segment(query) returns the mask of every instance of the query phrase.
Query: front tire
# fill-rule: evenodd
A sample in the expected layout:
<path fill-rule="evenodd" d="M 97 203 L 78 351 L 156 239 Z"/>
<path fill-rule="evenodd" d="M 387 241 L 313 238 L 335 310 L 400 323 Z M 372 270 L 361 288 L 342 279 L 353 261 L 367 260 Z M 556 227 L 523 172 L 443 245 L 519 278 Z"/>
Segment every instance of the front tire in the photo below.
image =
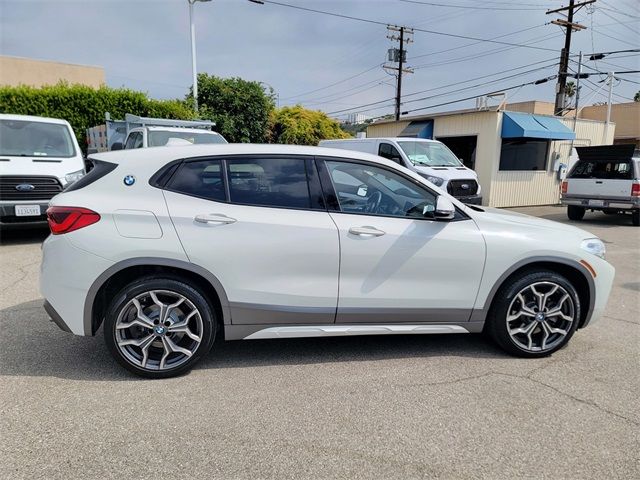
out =
<path fill-rule="evenodd" d="M 580 304 L 578 295 L 572 284 L 563 276 L 547 270 L 525 272 L 512 279 L 499 289 L 489 313 L 486 328 L 487 332 L 498 345 L 512 355 L 529 358 L 538 358 L 547 356 L 558 350 L 567 344 L 577 328 L 580 317 Z"/>
<path fill-rule="evenodd" d="M 204 356 L 210 351 L 215 339 L 217 323 L 213 309 L 198 289 L 178 278 L 150 276 L 135 281 L 125 286 L 114 298 L 108 308 L 104 324 L 105 342 L 113 357 L 124 367 L 137 375 L 149 378 L 166 378 L 176 376 L 187 372 Z"/>
<path fill-rule="evenodd" d="M 577 221 L 582 220 L 585 214 L 585 209 L 586 208 L 573 205 L 569 205 L 567 209 L 567 215 L 570 220 L 574 220 Z"/>

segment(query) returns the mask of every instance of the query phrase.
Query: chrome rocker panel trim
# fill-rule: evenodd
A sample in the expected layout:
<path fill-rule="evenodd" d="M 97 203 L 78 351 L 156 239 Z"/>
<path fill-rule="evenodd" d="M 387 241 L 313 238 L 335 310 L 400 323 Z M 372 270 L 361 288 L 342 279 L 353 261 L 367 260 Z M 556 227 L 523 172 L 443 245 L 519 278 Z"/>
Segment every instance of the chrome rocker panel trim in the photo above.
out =
<path fill-rule="evenodd" d="M 466 328 L 456 325 L 319 325 L 311 326 L 291 326 L 271 327 L 262 329 L 243 338 L 244 340 L 257 339 L 291 338 L 368 335 L 409 334 L 439 334 L 462 333 L 470 333 Z"/>

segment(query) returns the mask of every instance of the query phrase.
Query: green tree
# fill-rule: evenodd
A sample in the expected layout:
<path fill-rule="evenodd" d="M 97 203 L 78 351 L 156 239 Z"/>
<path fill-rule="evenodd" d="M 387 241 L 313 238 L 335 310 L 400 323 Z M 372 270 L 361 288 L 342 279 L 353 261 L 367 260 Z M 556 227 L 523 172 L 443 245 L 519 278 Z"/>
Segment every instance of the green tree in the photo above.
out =
<path fill-rule="evenodd" d="M 640 91 L 638 91 L 634 96 L 634 102 L 640 102 Z"/>
<path fill-rule="evenodd" d="M 144 93 L 122 88 L 116 89 L 104 86 L 97 89 L 82 85 L 71 85 L 63 82 L 56 85 L 38 88 L 26 86 L 0 87 L 0 112 L 5 113 L 40 116 L 64 119 L 70 123 L 81 147 L 86 149 L 86 128 L 104 123 L 106 111 L 110 113 L 113 119 L 123 119 L 126 113 L 143 116 L 178 119 L 193 119 L 196 115 L 184 102 L 177 100 L 152 100 Z"/>
<path fill-rule="evenodd" d="M 212 120 L 216 123 L 216 131 L 220 132 L 229 142 L 235 143 L 248 142 L 259 143 L 268 141 L 270 114 L 274 107 L 273 93 L 265 91 L 260 82 L 248 81 L 238 78 L 229 78 L 225 79 L 201 72 L 198 76 L 198 92 L 199 114 L 201 118 Z M 193 100 L 192 91 L 187 96 L 186 102 L 191 104 Z"/>
<path fill-rule="evenodd" d="M 570 81 L 566 83 L 565 88 L 565 95 L 570 99 L 574 97 L 576 93 L 576 86 L 575 82 L 571 81 Z"/>
<path fill-rule="evenodd" d="M 273 112 L 271 130 L 271 142 L 283 144 L 317 145 L 320 140 L 327 139 L 333 139 L 348 138 L 351 136 L 342 130 L 337 121 L 327 116 L 324 112 L 305 109 L 300 105 L 289 106 L 278 109 Z"/>

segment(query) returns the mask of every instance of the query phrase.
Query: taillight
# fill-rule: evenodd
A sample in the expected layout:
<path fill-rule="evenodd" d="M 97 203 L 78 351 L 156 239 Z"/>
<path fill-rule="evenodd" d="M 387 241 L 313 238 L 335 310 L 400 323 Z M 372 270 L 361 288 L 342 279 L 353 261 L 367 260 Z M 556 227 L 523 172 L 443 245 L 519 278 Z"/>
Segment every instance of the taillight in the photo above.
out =
<path fill-rule="evenodd" d="M 568 189 L 568 183 L 567 181 L 563 181 L 561 185 L 561 192 L 562 194 L 566 194 Z"/>
<path fill-rule="evenodd" d="M 47 208 L 47 218 L 50 230 L 53 235 L 68 233 L 85 227 L 94 224 L 100 220 L 100 215 L 93 211 L 85 208 L 77 207 L 54 206 Z"/>
<path fill-rule="evenodd" d="M 631 192 L 631 196 L 640 196 L 640 183 L 633 183 L 632 185 Z"/>

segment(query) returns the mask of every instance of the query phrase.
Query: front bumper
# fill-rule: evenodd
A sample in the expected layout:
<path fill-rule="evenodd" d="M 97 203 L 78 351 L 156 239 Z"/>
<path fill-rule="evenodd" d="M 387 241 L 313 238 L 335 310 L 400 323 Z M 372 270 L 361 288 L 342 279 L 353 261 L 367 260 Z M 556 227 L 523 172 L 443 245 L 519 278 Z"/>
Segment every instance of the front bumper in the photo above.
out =
<path fill-rule="evenodd" d="M 4 202 L 0 203 L 0 225 L 4 227 L 15 226 L 43 226 L 47 224 L 46 211 L 48 207 L 48 200 L 44 200 L 39 202 L 28 201 L 26 202 Z M 40 209 L 41 215 L 37 216 L 16 216 L 15 211 L 16 205 L 39 205 Z"/>
<path fill-rule="evenodd" d="M 564 196 L 560 199 L 562 204 L 582 207 L 587 209 L 600 210 L 606 209 L 629 210 L 640 209 L 640 197 L 618 198 L 619 199 L 611 198 L 581 197 Z"/>
<path fill-rule="evenodd" d="M 480 195 L 471 195 L 473 196 L 457 197 L 453 197 L 455 198 L 459 201 L 466 204 L 481 205 L 482 203 L 482 196 Z"/>

